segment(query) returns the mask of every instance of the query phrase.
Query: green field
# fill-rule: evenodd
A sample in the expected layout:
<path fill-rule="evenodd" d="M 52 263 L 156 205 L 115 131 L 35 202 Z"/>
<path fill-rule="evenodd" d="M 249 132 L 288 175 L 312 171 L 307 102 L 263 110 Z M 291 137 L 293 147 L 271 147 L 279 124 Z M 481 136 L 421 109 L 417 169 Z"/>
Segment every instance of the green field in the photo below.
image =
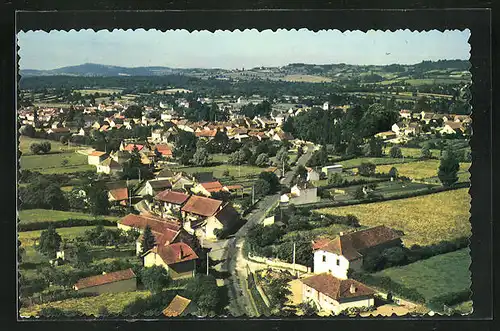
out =
<path fill-rule="evenodd" d="M 59 228 L 55 230 L 61 237 L 63 239 L 72 240 L 79 236 L 83 235 L 85 231 L 92 229 L 95 226 L 81 226 L 79 227 Z M 41 230 L 33 231 L 19 232 L 18 236 L 18 240 L 20 241 L 22 246 L 28 246 L 33 244 L 35 240 L 37 240 L 40 238 Z M 111 229 L 116 229 L 116 227 L 104 227 Z"/>
<path fill-rule="evenodd" d="M 415 159 L 407 158 L 400 158 L 380 157 L 361 157 L 348 160 L 337 162 L 337 164 L 342 164 L 345 169 L 356 168 L 364 162 L 369 162 L 373 163 L 377 165 L 389 164 L 402 163 L 406 163 L 416 161 Z"/>
<path fill-rule="evenodd" d="M 359 218 L 361 225 L 371 226 L 384 225 L 396 229 L 404 231 L 403 243 L 408 247 L 415 244 L 424 246 L 437 243 L 444 240 L 451 240 L 461 237 L 471 235 L 471 225 L 469 220 L 470 198 L 467 188 L 415 197 L 374 203 L 319 209 L 313 211 L 320 214 L 343 215 L 353 214 Z"/>
<path fill-rule="evenodd" d="M 101 94 L 105 94 L 122 93 L 120 92 L 124 89 L 85 89 L 81 90 L 75 90 L 72 92 L 78 92 L 82 95 L 86 95 L 98 93 Z"/>
<path fill-rule="evenodd" d="M 401 147 L 400 146 L 403 155 L 405 156 L 403 157 L 420 158 L 421 156 L 421 149 L 417 148 Z M 431 149 L 431 155 L 434 157 L 439 157 L 440 155 L 440 151 L 437 149 Z"/>
<path fill-rule="evenodd" d="M 229 154 L 225 154 L 220 153 L 216 154 L 210 154 L 210 158 L 211 157 L 213 162 L 222 163 L 227 163 L 230 155 Z"/>
<path fill-rule="evenodd" d="M 405 286 L 417 290 L 428 301 L 434 297 L 469 289 L 471 284 L 471 278 L 469 268 L 471 262 L 470 251 L 468 247 L 460 250 L 436 256 L 404 266 L 389 268 L 373 274 L 375 276 L 385 276 L 391 278 L 392 280 Z"/>
<path fill-rule="evenodd" d="M 415 179 L 421 179 L 425 178 L 434 177 L 437 175 L 438 169 L 440 162 L 439 160 L 431 159 L 430 160 L 420 161 L 410 163 L 400 164 L 393 164 L 383 165 L 377 166 L 376 171 L 380 173 L 388 173 L 393 166 L 398 170 L 399 175 L 404 176 Z M 467 171 L 472 163 L 460 163 L 460 171 Z"/>
<path fill-rule="evenodd" d="M 39 209 L 28 209 L 19 211 L 19 215 L 20 223 L 34 223 L 44 221 L 50 221 L 55 222 L 64 221 L 71 218 L 76 219 L 86 219 L 91 220 L 97 218 L 102 219 L 102 218 L 113 221 L 117 221 L 119 219 L 117 217 L 107 216 L 97 216 L 95 217 L 89 214 L 84 213 L 80 212 L 74 212 L 53 210 Z"/>
<path fill-rule="evenodd" d="M 30 150 L 30 146 L 34 143 L 49 142 L 51 145 L 51 150 L 48 154 L 54 153 L 74 151 L 82 148 L 74 145 L 70 147 L 62 144 L 58 141 L 49 140 L 45 139 L 32 138 L 24 136 L 20 136 L 19 141 L 19 146 L 18 144 L 19 149 L 23 154 L 23 156 L 30 155 L 32 154 Z"/>
<path fill-rule="evenodd" d="M 93 314 L 97 315 L 100 307 L 105 306 L 110 313 L 121 313 L 124 307 L 138 299 L 150 296 L 150 291 L 136 291 L 134 292 L 106 293 L 93 297 L 78 298 L 52 302 L 34 306 L 27 308 L 21 308 L 20 313 L 21 316 L 36 316 L 42 308 L 56 308 L 66 310 L 73 310 L 89 316 Z"/>
<path fill-rule="evenodd" d="M 331 82 L 332 80 L 331 78 L 313 75 L 304 75 L 296 74 L 294 75 L 288 75 L 284 77 L 283 78 L 284 81 L 295 82 L 320 83 L 327 82 Z"/>

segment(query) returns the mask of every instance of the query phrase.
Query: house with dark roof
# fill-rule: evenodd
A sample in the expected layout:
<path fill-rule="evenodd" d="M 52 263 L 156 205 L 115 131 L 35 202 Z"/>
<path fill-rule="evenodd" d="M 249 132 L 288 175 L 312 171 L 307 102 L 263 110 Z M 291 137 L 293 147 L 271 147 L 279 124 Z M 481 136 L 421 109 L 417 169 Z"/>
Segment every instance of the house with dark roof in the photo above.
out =
<path fill-rule="evenodd" d="M 233 233 L 243 224 L 241 218 L 239 214 L 229 202 L 218 211 L 214 215 L 207 218 L 204 225 L 205 237 L 207 239 L 217 239 L 216 228 L 224 234 Z"/>
<path fill-rule="evenodd" d="M 80 279 L 73 286 L 74 290 L 80 292 L 100 294 L 107 293 L 128 292 L 137 290 L 137 285 L 136 276 L 130 267 L 129 269 L 107 273 L 100 275 L 92 276 Z"/>
<path fill-rule="evenodd" d="M 183 242 L 179 242 L 163 246 L 156 246 L 144 254 L 144 267 L 161 266 L 165 268 L 172 279 L 180 279 L 191 278 L 195 276 L 197 255 L 189 245 Z"/>
<path fill-rule="evenodd" d="M 156 179 L 152 180 L 148 180 L 137 192 L 137 195 L 143 197 L 147 195 L 153 196 L 153 197 L 157 195 L 159 193 L 167 189 L 171 189 L 172 188 L 172 184 L 169 180 L 165 179 Z"/>
<path fill-rule="evenodd" d="M 363 265 L 363 257 L 368 254 L 372 254 L 387 248 L 401 246 L 401 241 L 402 233 L 382 225 L 346 234 L 341 232 L 339 236 L 332 240 L 327 240 L 323 239 L 313 243 L 314 259 L 314 273 L 322 273 L 326 272 L 340 279 L 347 279 L 347 273 L 349 269 L 357 270 L 361 270 Z"/>
<path fill-rule="evenodd" d="M 160 172 L 156 175 L 156 179 L 166 179 L 171 180 L 173 177 L 174 179 L 175 174 L 170 168 L 166 167 L 159 171 Z"/>
<path fill-rule="evenodd" d="M 99 164 L 97 166 L 97 173 L 103 173 L 111 175 L 116 175 L 122 172 L 123 171 L 123 167 L 117 162 L 110 157 L 109 157 L 103 161 Z"/>
<path fill-rule="evenodd" d="M 322 273 L 307 278 L 301 279 L 302 287 L 302 302 L 309 302 L 316 306 L 319 311 L 322 312 L 337 314 L 349 308 L 361 308 L 374 306 L 374 295 L 376 291 L 357 281 L 350 279 L 340 279 L 335 277 L 328 273 Z"/>
<path fill-rule="evenodd" d="M 179 215 L 181 208 L 188 199 L 189 195 L 184 193 L 171 190 L 167 189 L 159 193 L 154 197 L 155 205 L 158 209 L 162 216 L 165 214 L 175 215 Z"/>
<path fill-rule="evenodd" d="M 192 174 L 193 180 L 194 181 L 198 183 L 201 183 L 212 182 L 215 180 L 213 174 L 213 172 L 198 172 Z"/>
<path fill-rule="evenodd" d="M 166 308 L 162 312 L 164 316 L 169 317 L 185 316 L 189 314 L 194 314 L 197 310 L 195 303 L 191 300 L 186 298 L 179 295 L 176 295 Z"/>

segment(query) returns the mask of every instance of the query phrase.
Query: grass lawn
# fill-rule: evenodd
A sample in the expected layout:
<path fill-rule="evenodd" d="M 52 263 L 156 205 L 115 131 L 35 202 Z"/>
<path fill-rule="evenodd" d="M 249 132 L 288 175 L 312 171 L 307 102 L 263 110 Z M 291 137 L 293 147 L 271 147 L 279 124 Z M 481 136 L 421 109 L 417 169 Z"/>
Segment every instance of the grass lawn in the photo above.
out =
<path fill-rule="evenodd" d="M 330 78 L 313 75 L 304 75 L 296 74 L 294 75 L 289 75 L 285 76 L 282 80 L 286 81 L 295 82 L 302 82 L 315 83 L 330 82 L 333 80 Z"/>
<path fill-rule="evenodd" d="M 224 163 L 226 163 L 228 161 L 230 154 L 225 154 L 220 153 L 216 154 L 210 154 L 211 159 L 212 157 L 213 162 Z"/>
<path fill-rule="evenodd" d="M 461 314 L 469 314 L 473 312 L 473 304 L 472 300 L 470 300 L 451 307 L 453 309 L 457 312 Z"/>
<path fill-rule="evenodd" d="M 426 301 L 434 297 L 467 289 L 469 289 L 471 284 L 471 278 L 469 268 L 471 261 L 469 248 L 465 248 L 460 250 L 436 256 L 404 266 L 389 268 L 373 274 L 375 276 L 384 276 L 389 277 L 394 281 L 410 288 L 413 288 L 425 297 Z"/>
<path fill-rule="evenodd" d="M 307 230 L 293 231 L 286 234 L 282 237 L 285 240 L 299 234 L 305 236 L 310 236 L 313 238 L 330 238 L 332 239 L 338 236 L 340 232 L 345 232 L 354 228 L 352 227 L 341 224 L 332 224 L 331 226 L 325 227 L 316 228 L 311 230 Z"/>
<path fill-rule="evenodd" d="M 417 148 L 404 147 L 400 147 L 402 152 L 405 157 L 418 158 L 421 156 L 421 149 Z M 440 155 L 440 151 L 437 149 L 431 149 L 431 155 L 435 157 L 439 157 Z"/>
<path fill-rule="evenodd" d="M 108 94 L 119 93 L 123 90 L 121 89 L 85 89 L 81 90 L 75 90 L 72 92 L 78 92 L 82 95 L 86 95 L 98 93 L 101 94 Z"/>
<path fill-rule="evenodd" d="M 66 152 L 62 153 L 55 153 L 43 155 L 21 155 L 20 162 L 21 169 L 36 171 L 43 173 L 66 173 L 92 170 L 96 169 L 93 165 L 89 165 L 87 156 L 73 152 Z M 64 160 L 67 160 L 67 164 L 63 165 Z"/>
<path fill-rule="evenodd" d="M 68 240 L 74 239 L 79 236 L 83 235 L 85 231 L 94 228 L 94 226 L 82 226 L 78 227 L 60 228 L 55 231 L 64 239 L 70 239 Z M 31 231 L 19 232 L 18 239 L 21 243 L 22 246 L 29 246 L 33 244 L 35 240 L 38 240 L 42 231 L 38 230 L 36 231 Z M 104 227 L 111 229 L 116 229 L 116 227 Z"/>
<path fill-rule="evenodd" d="M 369 162 L 373 163 L 377 165 L 389 164 L 400 163 L 404 163 L 416 161 L 415 159 L 409 158 L 400 158 L 380 157 L 358 157 L 360 158 L 356 158 L 348 160 L 338 162 L 338 164 L 342 164 L 345 169 L 354 168 L 358 167 L 361 163 L 365 162 Z"/>
<path fill-rule="evenodd" d="M 340 207 L 318 209 L 313 212 L 336 215 L 345 215 L 352 214 L 358 217 L 362 225 L 370 226 L 385 225 L 389 227 L 404 231 L 403 243 L 408 247 L 414 244 L 427 245 L 437 243 L 443 240 L 451 240 L 459 237 L 471 235 L 471 227 L 469 219 L 470 199 L 468 188 L 460 189 L 404 199 Z"/>
<path fill-rule="evenodd" d="M 205 167 L 170 167 L 174 170 L 180 170 L 184 171 L 188 173 L 202 172 L 206 172 L 213 171 L 214 177 L 218 178 L 222 178 L 222 175 L 225 170 L 228 170 L 230 176 L 234 176 L 235 178 L 242 177 L 250 175 L 258 175 L 266 168 L 262 168 L 253 166 L 243 165 L 239 166 L 235 165 L 224 164 L 222 165 L 213 166 Z"/>
<path fill-rule="evenodd" d="M 18 144 L 19 149 L 23 154 L 24 155 L 28 155 L 32 154 L 30 148 L 31 144 L 35 143 L 48 142 L 51 144 L 51 153 L 59 152 L 64 151 L 81 149 L 78 147 L 68 147 L 62 144 L 58 141 L 48 140 L 46 139 L 32 138 L 25 136 L 20 136 L 19 141 L 19 146 Z"/>
<path fill-rule="evenodd" d="M 380 173 L 388 173 L 390 169 L 394 166 L 397 168 L 399 174 L 410 178 L 419 179 L 427 178 L 436 176 L 440 162 L 439 160 L 430 159 L 432 160 L 419 161 L 410 163 L 400 164 L 392 164 L 377 166 L 376 171 Z M 460 163 L 460 170 L 465 171 L 469 169 L 471 163 Z"/>
<path fill-rule="evenodd" d="M 99 216 L 95 217 L 89 214 L 84 213 L 80 212 L 62 211 L 55 210 L 37 209 L 28 209 L 19 211 L 19 215 L 20 223 L 32 223 L 44 221 L 54 221 L 52 222 L 64 221 L 71 218 L 78 219 L 86 219 L 91 220 L 95 218 L 102 218 L 114 221 L 118 221 L 118 217 L 108 216 Z"/>
<path fill-rule="evenodd" d="M 39 311 L 43 308 L 57 308 L 67 310 L 75 310 L 87 315 L 98 314 L 99 308 L 104 305 L 110 313 L 121 313 L 124 307 L 138 299 L 150 296 L 150 291 L 136 291 L 134 292 L 107 293 L 92 297 L 70 299 L 37 305 L 27 308 L 21 308 L 20 315 L 25 316 L 36 316 Z"/>
<path fill-rule="evenodd" d="M 36 264 L 47 263 L 49 259 L 37 251 L 34 247 L 30 246 L 26 246 L 27 247 L 24 247 L 25 251 L 22 257 L 22 263 Z"/>

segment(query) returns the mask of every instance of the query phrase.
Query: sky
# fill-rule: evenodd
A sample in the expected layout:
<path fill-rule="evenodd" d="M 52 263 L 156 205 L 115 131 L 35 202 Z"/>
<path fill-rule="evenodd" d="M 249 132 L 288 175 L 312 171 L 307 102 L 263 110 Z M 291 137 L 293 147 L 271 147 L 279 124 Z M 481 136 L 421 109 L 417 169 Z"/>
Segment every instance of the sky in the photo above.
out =
<path fill-rule="evenodd" d="M 214 33 L 208 31 L 190 32 L 186 30 L 172 30 L 164 32 L 156 30 L 101 30 L 97 32 L 88 29 L 76 31 L 37 31 L 19 32 L 18 37 L 20 69 L 52 69 L 86 63 L 94 63 L 127 67 L 154 66 L 163 66 L 179 68 L 221 68 L 225 69 L 248 68 L 263 66 L 282 66 L 291 63 L 328 64 L 340 63 L 366 65 L 403 64 L 414 64 L 424 60 L 457 59 L 468 60 L 470 56 L 469 29 L 461 31 L 457 30 L 414 32 L 407 30 L 388 31 L 370 30 L 366 32 L 356 31 L 323 30 L 316 32 L 305 29 L 295 30 L 259 31 L 255 29 L 240 31 L 218 31 Z"/>

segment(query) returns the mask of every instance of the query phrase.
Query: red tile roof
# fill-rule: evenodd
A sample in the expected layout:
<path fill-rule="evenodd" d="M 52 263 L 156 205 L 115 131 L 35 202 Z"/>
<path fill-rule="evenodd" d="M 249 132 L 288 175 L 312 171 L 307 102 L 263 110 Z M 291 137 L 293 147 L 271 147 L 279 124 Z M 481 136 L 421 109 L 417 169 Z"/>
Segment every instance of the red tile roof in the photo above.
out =
<path fill-rule="evenodd" d="M 222 184 L 218 181 L 213 181 L 215 182 L 207 182 L 199 184 L 207 191 L 210 192 L 220 192 L 223 188 Z"/>
<path fill-rule="evenodd" d="M 385 226 L 378 226 L 367 229 L 350 233 L 337 237 L 326 244 L 318 248 L 325 251 L 344 256 L 349 260 L 355 260 L 363 255 L 359 252 L 365 249 L 377 246 L 384 243 L 389 242 L 402 237 L 402 235 L 396 231 Z"/>
<path fill-rule="evenodd" d="M 155 199 L 161 201 L 179 205 L 183 204 L 189 197 L 189 195 L 179 192 L 168 190 L 166 190 L 159 193 L 155 196 Z"/>
<path fill-rule="evenodd" d="M 134 144 L 127 144 L 124 148 L 125 151 L 133 151 L 134 147 L 135 145 L 140 152 L 144 147 L 144 145 Z"/>
<path fill-rule="evenodd" d="M 198 259 L 197 255 L 190 246 L 185 243 L 181 242 L 179 243 L 175 243 L 165 246 L 156 246 L 150 251 L 158 254 L 167 265 L 171 265 L 174 264 L 193 260 Z"/>
<path fill-rule="evenodd" d="M 339 300 L 358 297 L 371 296 L 376 293 L 374 290 L 361 283 L 351 279 L 342 280 L 335 277 L 328 273 L 323 273 L 321 274 L 315 275 L 301 280 L 302 283 L 335 300 Z M 351 292 L 351 287 L 352 285 L 353 292 Z"/>
<path fill-rule="evenodd" d="M 120 224 L 142 230 L 146 228 L 148 224 L 158 241 L 163 242 L 172 242 L 176 237 L 181 230 L 181 226 L 177 220 L 173 219 L 169 219 L 169 220 L 156 217 L 149 215 L 141 215 L 129 214 L 120 220 L 119 223 Z"/>
<path fill-rule="evenodd" d="M 195 132 L 196 137 L 215 137 L 217 132 L 217 130 L 201 130 L 203 131 Z"/>
<path fill-rule="evenodd" d="M 181 209 L 183 211 L 199 215 L 208 217 L 214 215 L 222 204 L 222 201 L 194 195 L 192 195 Z"/>
<path fill-rule="evenodd" d="M 228 190 L 232 190 L 243 189 L 243 186 L 238 184 L 234 185 L 229 185 L 224 187 Z"/>
<path fill-rule="evenodd" d="M 109 191 L 110 195 L 112 196 L 114 200 L 119 201 L 120 201 L 128 199 L 128 188 L 124 187 L 126 188 L 119 188 L 113 189 Z"/>
<path fill-rule="evenodd" d="M 155 146 L 158 151 L 159 152 L 164 156 L 172 156 L 172 148 L 171 150 L 170 146 L 163 144 L 159 144 Z"/>
<path fill-rule="evenodd" d="M 126 280 L 131 279 L 136 277 L 136 276 L 130 267 L 129 269 L 99 275 L 83 278 L 81 279 L 74 285 L 78 290 L 91 287 L 102 285 L 114 282 Z"/>
<path fill-rule="evenodd" d="M 191 302 L 191 300 L 183 297 L 179 295 L 176 295 L 172 301 L 170 303 L 163 311 L 164 316 L 170 317 L 174 317 L 179 316 L 184 312 Z"/>
<path fill-rule="evenodd" d="M 92 156 L 102 156 L 108 153 L 100 151 L 94 151 L 92 152 L 87 155 Z"/>

